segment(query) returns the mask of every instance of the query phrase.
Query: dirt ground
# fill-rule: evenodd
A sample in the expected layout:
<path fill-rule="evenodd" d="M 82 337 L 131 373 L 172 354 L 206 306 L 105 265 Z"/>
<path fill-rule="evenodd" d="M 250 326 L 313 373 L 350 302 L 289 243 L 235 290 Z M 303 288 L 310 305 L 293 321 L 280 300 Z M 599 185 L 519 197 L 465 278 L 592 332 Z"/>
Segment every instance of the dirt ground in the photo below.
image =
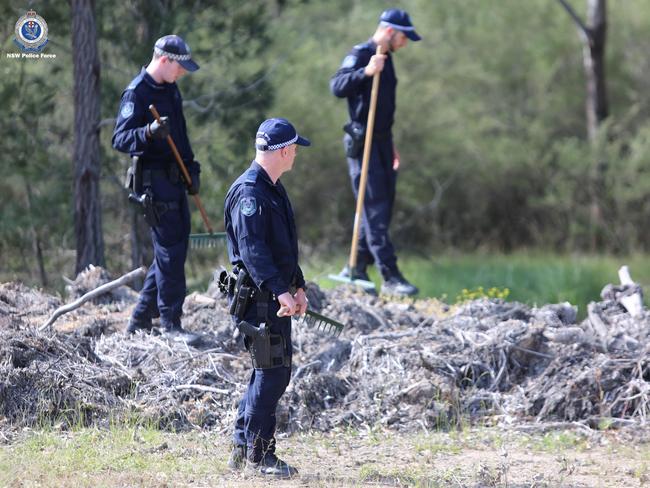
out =
<path fill-rule="evenodd" d="M 517 430 L 505 431 L 493 428 L 469 428 L 449 433 L 333 432 L 326 434 L 298 434 L 279 440 L 278 453 L 299 468 L 300 475 L 292 480 L 262 480 L 243 473 L 232 473 L 226 466 L 228 454 L 226 435 L 201 432 L 176 434 L 166 433 L 148 441 L 137 433 L 126 433 L 131 438 L 123 444 L 117 440 L 123 433 L 105 432 L 93 440 L 94 448 L 89 447 L 83 433 L 61 433 L 39 439 L 39 434 L 27 434 L 0 449 L 0 486 L 15 487 L 42 486 L 144 486 L 241 487 L 264 486 L 301 487 L 391 486 L 448 487 L 625 487 L 646 486 L 650 480 L 650 445 L 646 443 L 650 432 L 636 430 L 633 434 L 617 431 L 587 433 L 580 430 L 564 430 L 532 434 Z"/>

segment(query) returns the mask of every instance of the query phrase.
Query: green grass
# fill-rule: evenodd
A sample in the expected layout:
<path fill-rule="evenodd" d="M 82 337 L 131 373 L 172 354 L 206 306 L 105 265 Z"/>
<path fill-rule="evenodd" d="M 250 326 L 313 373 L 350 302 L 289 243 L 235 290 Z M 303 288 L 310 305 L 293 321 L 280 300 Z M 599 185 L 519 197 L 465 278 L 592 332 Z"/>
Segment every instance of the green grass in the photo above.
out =
<path fill-rule="evenodd" d="M 431 258 L 400 256 L 399 263 L 402 273 L 420 289 L 420 296 L 440 298 L 447 303 L 455 303 L 464 290 L 474 290 L 481 286 L 486 290 L 492 287 L 509 290 L 508 301 L 518 301 L 532 305 L 567 301 L 579 307 L 579 315 L 584 316 L 587 303 L 600 300 L 600 292 L 606 283 L 618 283 L 618 268 L 625 263 L 630 267 L 632 278 L 643 285 L 650 282 L 650 260 L 648 256 L 638 255 L 623 257 L 587 255 L 558 255 L 538 253 L 519 252 L 511 255 L 480 254 L 462 255 L 438 255 Z M 346 257 L 338 256 L 332 259 L 314 258 L 305 260 L 303 268 L 308 279 L 313 280 L 326 289 L 336 286 L 336 282 L 327 279 L 327 274 L 339 272 Z M 381 279 L 374 268 L 370 270 L 371 279 L 380 287 Z"/>
<path fill-rule="evenodd" d="M 650 256 L 640 254 L 622 257 L 593 255 L 559 255 L 547 253 L 522 251 L 511 254 L 458 254 L 434 255 L 430 257 L 400 255 L 399 265 L 404 275 L 420 288 L 420 297 L 439 298 L 448 303 L 456 303 L 464 294 L 462 290 L 475 291 L 481 286 L 485 290 L 494 287 L 501 291 L 508 289 L 508 300 L 534 305 L 567 301 L 579 307 L 579 316 L 584 318 L 588 302 L 600 300 L 600 292 L 607 283 L 618 283 L 618 268 L 625 263 L 630 267 L 632 278 L 643 285 L 650 284 Z M 319 255 L 303 257 L 301 265 L 307 279 L 316 282 L 323 288 L 332 288 L 340 284 L 327 278 L 328 274 L 336 274 L 341 270 L 347 258 L 344 251 L 332 256 Z M 193 263 L 188 270 L 188 285 L 191 291 L 205 291 L 214 269 L 220 264 L 227 265 L 227 257 L 224 250 L 208 250 L 206 255 L 190 257 Z M 374 267 L 369 270 L 371 278 L 379 289 L 382 279 Z M 209 257 L 210 263 L 199 264 Z"/>
<path fill-rule="evenodd" d="M 75 486 L 91 486 L 104 485 L 103 480 L 115 477 L 110 473 L 117 473 L 126 478 L 145 481 L 145 485 L 155 482 L 170 482 L 174 486 L 174 480 L 200 478 L 213 474 L 221 474 L 227 472 L 223 459 L 215 459 L 213 445 L 207 437 L 196 435 L 190 437 L 171 434 L 151 428 L 135 428 L 115 427 L 108 430 L 86 428 L 65 433 L 54 430 L 35 431 L 10 448 L 0 449 L 0 486 L 8 486 L 17 479 L 39 479 L 47 486 L 56 486 L 72 477 L 75 481 Z M 77 476 L 82 473 L 89 479 L 85 482 Z M 188 462 L 199 457 L 202 462 Z"/>

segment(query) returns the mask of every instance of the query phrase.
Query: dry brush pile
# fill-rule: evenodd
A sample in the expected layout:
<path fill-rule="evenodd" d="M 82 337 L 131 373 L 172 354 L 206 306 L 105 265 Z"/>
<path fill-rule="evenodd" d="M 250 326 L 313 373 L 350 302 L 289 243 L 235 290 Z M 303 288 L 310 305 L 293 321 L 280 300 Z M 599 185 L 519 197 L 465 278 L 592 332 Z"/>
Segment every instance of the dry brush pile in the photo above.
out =
<path fill-rule="evenodd" d="M 449 428 L 461 420 L 515 424 L 523 422 L 577 422 L 590 427 L 646 421 L 650 406 L 650 379 L 647 338 L 650 328 L 650 317 L 644 309 L 633 317 L 620 302 L 629 289 L 607 286 L 600 301 L 589 306 L 589 317 L 577 324 L 575 308 L 566 303 L 533 308 L 519 303 L 482 299 L 450 307 L 435 300 L 403 301 L 357 293 L 341 288 L 326 292 L 311 284 L 309 295 L 311 307 L 348 324 L 338 339 L 294 322 L 294 364 L 292 381 L 278 411 L 278 424 L 283 431 L 382 426 L 398 430 Z M 149 422 L 162 428 L 185 429 L 197 426 L 222 431 L 230 429 L 236 405 L 248 379 L 250 362 L 226 312 L 226 303 L 212 285 L 205 294 L 190 294 L 185 303 L 184 326 L 203 335 L 197 348 L 153 334 L 127 337 L 122 333 L 137 294 L 124 287 L 59 318 L 52 328 L 38 331 L 62 300 L 16 283 L 0 284 L 0 433 L 43 424 L 108 425 L 112 422 Z M 71 298 L 108 280 L 107 273 L 96 268 L 69 285 Z"/>

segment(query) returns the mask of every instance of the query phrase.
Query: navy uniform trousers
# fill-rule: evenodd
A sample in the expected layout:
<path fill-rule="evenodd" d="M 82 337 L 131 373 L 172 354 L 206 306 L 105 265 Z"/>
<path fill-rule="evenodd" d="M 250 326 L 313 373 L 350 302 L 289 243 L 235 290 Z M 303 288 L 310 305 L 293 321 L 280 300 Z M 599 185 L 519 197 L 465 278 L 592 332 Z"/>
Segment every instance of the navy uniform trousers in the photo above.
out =
<path fill-rule="evenodd" d="M 155 201 L 176 204 L 160 216 L 160 224 L 151 229 L 154 257 L 141 289 L 138 303 L 133 313 L 133 320 L 140 322 L 146 322 L 154 317 L 160 316 L 162 326 L 167 329 L 180 326 L 183 305 L 186 293 L 186 282 L 184 269 L 188 248 L 190 228 L 190 216 L 186 194 L 182 181 L 172 184 L 165 176 L 152 179 L 152 189 Z"/>
<path fill-rule="evenodd" d="M 359 236 L 357 263 L 360 269 L 377 261 L 381 274 L 385 280 L 397 273 L 397 260 L 393 246 L 388 233 L 395 199 L 396 189 L 397 172 L 393 168 L 393 145 L 391 136 L 373 140 L 369 163 L 361 226 Z M 357 199 L 361 175 L 362 159 L 362 154 L 357 158 L 347 158 L 349 172 L 355 197 Z M 351 137 L 346 134 L 344 138 Z"/>
<path fill-rule="evenodd" d="M 250 453 L 255 444 L 261 445 L 262 449 L 273 452 L 275 446 L 273 440 L 276 427 L 276 409 L 279 401 L 288 386 L 291 375 L 291 367 L 283 366 L 269 369 L 253 369 L 248 387 L 239 403 L 233 436 L 234 444 L 238 446 L 246 446 Z M 276 313 L 279 308 L 279 303 L 274 300 L 268 304 L 269 325 L 272 334 L 282 334 L 286 345 L 286 353 L 290 359 L 292 352 L 291 335 L 291 317 L 277 317 Z M 261 323 L 256 317 L 256 306 L 252 305 L 245 318 L 249 322 L 257 326 Z"/>

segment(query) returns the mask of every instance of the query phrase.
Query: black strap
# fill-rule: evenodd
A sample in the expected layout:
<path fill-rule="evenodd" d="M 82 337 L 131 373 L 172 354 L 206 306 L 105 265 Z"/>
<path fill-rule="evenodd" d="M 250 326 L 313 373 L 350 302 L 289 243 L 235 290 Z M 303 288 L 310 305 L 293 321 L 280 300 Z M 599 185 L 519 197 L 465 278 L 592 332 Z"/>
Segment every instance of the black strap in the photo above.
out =
<path fill-rule="evenodd" d="M 256 294 L 256 299 L 257 319 L 261 322 L 268 322 L 268 306 L 271 296 L 270 292 L 257 289 Z"/>

